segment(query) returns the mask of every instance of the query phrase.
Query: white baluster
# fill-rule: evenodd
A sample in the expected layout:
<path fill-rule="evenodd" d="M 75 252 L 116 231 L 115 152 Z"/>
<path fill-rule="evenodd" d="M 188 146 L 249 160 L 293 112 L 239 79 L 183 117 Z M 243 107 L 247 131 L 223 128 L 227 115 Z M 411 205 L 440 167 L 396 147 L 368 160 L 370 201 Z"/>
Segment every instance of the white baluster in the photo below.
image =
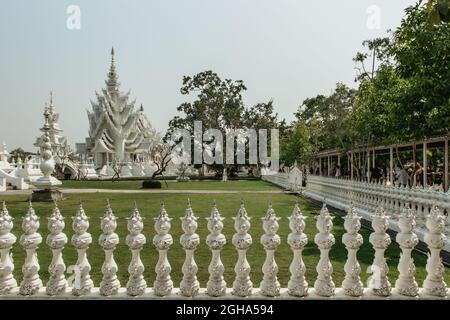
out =
<path fill-rule="evenodd" d="M 425 243 L 427 243 L 431 253 L 428 257 L 426 268 L 427 272 L 427 276 L 423 284 L 424 292 L 429 295 L 443 297 L 447 296 L 447 286 L 444 280 L 444 267 L 442 263 L 442 259 L 440 256 L 440 252 L 447 242 L 447 238 L 444 233 L 445 227 L 445 217 L 441 210 L 435 205 L 427 217 L 426 224 L 429 231 L 425 236 Z"/>
<path fill-rule="evenodd" d="M 396 281 L 395 288 L 398 294 L 413 297 L 418 295 L 418 285 L 415 279 L 415 273 L 416 271 L 413 259 L 411 256 L 412 251 L 419 241 L 417 236 L 413 231 L 416 225 L 413 211 L 409 207 L 405 207 L 400 214 L 398 224 L 401 231 L 396 235 L 396 241 L 400 246 L 402 251 L 398 265 L 399 277 Z"/>
<path fill-rule="evenodd" d="M 120 287 L 120 283 L 117 277 L 117 273 L 118 267 L 114 259 L 113 253 L 119 242 L 119 238 L 115 231 L 117 227 L 117 222 L 110 205 L 109 201 L 107 201 L 107 207 L 104 215 L 101 219 L 101 228 L 103 232 L 99 238 L 99 243 L 105 253 L 105 260 L 102 266 L 102 272 L 103 276 L 99 290 L 101 295 L 105 296 L 109 296 L 117 294 Z"/>
<path fill-rule="evenodd" d="M 207 284 L 207 294 L 214 297 L 225 296 L 227 286 L 223 276 L 224 270 L 224 266 L 220 257 L 220 253 L 223 247 L 226 243 L 226 238 L 221 232 L 224 226 L 222 221 L 225 219 L 221 217 L 215 203 L 210 214 L 210 217 L 207 218 L 208 222 L 207 226 L 210 233 L 207 237 L 206 242 L 212 252 L 212 259 L 208 269 L 210 275 Z"/>
<path fill-rule="evenodd" d="M 22 246 L 26 251 L 26 258 L 22 268 L 23 275 L 23 279 L 20 285 L 19 293 L 22 295 L 32 295 L 38 292 L 43 285 L 38 273 L 40 269 L 36 251 L 39 245 L 42 241 L 42 237 L 37 231 L 40 225 L 39 218 L 32 207 L 31 201 L 30 200 L 28 210 L 22 221 L 22 228 L 24 232 L 19 241 Z"/>
<path fill-rule="evenodd" d="M 372 227 L 375 232 L 371 233 L 369 240 L 375 250 L 375 257 L 371 267 L 371 270 L 373 274 L 368 280 L 368 286 L 374 295 L 385 297 L 391 295 L 391 287 L 388 278 L 388 273 L 389 269 L 384 256 L 385 251 L 391 243 L 391 238 L 386 232 L 389 226 L 389 218 L 382 207 L 378 207 L 372 218 Z"/>
<path fill-rule="evenodd" d="M 196 276 L 198 268 L 194 258 L 194 253 L 200 242 L 199 235 L 195 233 L 198 226 L 197 219 L 194 214 L 191 207 L 190 202 L 188 202 L 188 208 L 186 209 L 185 216 L 181 218 L 182 222 L 182 228 L 184 232 L 180 239 L 180 243 L 183 247 L 186 253 L 185 261 L 182 267 L 183 278 L 180 284 L 180 290 L 181 294 L 188 297 L 192 297 L 197 295 L 199 291 L 199 283 Z"/>
<path fill-rule="evenodd" d="M 317 218 L 316 226 L 319 232 L 315 237 L 315 242 L 318 246 L 320 250 L 320 259 L 316 269 L 318 275 L 314 285 L 315 293 L 320 296 L 329 297 L 335 295 L 335 285 L 332 279 L 333 268 L 329 258 L 329 252 L 331 248 L 335 243 L 335 239 L 331 232 L 333 225 L 331 216 L 329 213 L 325 203 L 324 203 L 319 215 Z"/>
<path fill-rule="evenodd" d="M 127 284 L 127 294 L 131 296 L 138 296 L 144 294 L 147 287 L 147 283 L 144 279 L 143 275 L 145 268 L 140 257 L 140 253 L 146 242 L 146 237 L 142 233 L 144 225 L 143 224 L 143 219 L 140 214 L 136 204 L 129 218 L 127 218 L 127 227 L 129 234 L 126 238 L 126 243 L 131 251 L 132 253 L 132 258 L 128 268 L 129 278 Z"/>
<path fill-rule="evenodd" d="M 14 269 L 14 265 L 12 257 L 12 253 L 9 252 L 16 241 L 16 237 L 10 232 L 13 227 L 13 218 L 9 214 L 5 202 L 3 202 L 3 206 L 0 212 L 0 280 L 0 295 L 5 295 L 9 293 L 17 287 L 17 282 L 14 277 L 13 273 Z"/>
<path fill-rule="evenodd" d="M 93 281 L 92 281 L 89 273 L 91 269 L 86 253 L 92 241 L 91 234 L 87 232 L 89 225 L 89 220 L 80 202 L 79 208 L 75 216 L 72 217 L 73 221 L 72 226 L 74 233 L 71 240 L 72 245 L 76 248 L 78 257 L 75 267 L 75 277 L 72 290 L 73 295 L 80 296 L 85 295 L 90 293 L 93 287 Z"/>
<path fill-rule="evenodd" d="M 51 215 L 48 219 L 48 228 L 50 232 L 46 240 L 47 245 L 51 248 L 53 257 L 48 269 L 50 277 L 46 287 L 46 294 L 52 296 L 59 295 L 65 293 L 68 284 L 64 274 L 66 267 L 61 253 L 68 241 L 67 235 L 63 232 L 65 226 L 66 225 L 55 200 L 55 205 Z"/>
<path fill-rule="evenodd" d="M 343 235 L 342 240 L 343 244 L 345 245 L 348 252 L 347 260 L 344 267 L 346 275 L 342 285 L 343 290 L 346 295 L 358 297 L 363 295 L 363 285 L 360 279 L 361 268 L 357 259 L 357 253 L 363 242 L 363 237 L 358 233 L 361 227 L 360 218 L 357 214 L 355 209 L 352 204 L 351 204 L 347 214 L 344 219 L 344 227 L 347 232 Z"/>
<path fill-rule="evenodd" d="M 305 277 L 306 268 L 302 258 L 302 251 L 308 241 L 307 235 L 303 232 L 305 228 L 305 221 L 306 217 L 303 216 L 297 202 L 292 213 L 292 214 L 289 218 L 289 226 L 292 232 L 288 235 L 288 239 L 287 241 L 291 248 L 294 256 L 291 264 L 290 265 L 290 270 L 291 276 L 288 285 L 288 293 L 293 296 L 302 297 L 308 295 L 308 284 Z"/>
<path fill-rule="evenodd" d="M 232 218 L 235 220 L 234 227 L 237 232 L 233 235 L 232 242 L 238 252 L 238 260 L 235 266 L 236 277 L 233 283 L 233 290 L 231 294 L 242 297 L 246 297 L 252 294 L 253 286 L 250 277 L 251 268 L 247 260 L 246 255 L 247 250 L 252 244 L 252 238 L 250 234 L 248 234 L 251 224 L 243 202 L 241 202 L 241 206 L 236 217 Z"/>
<path fill-rule="evenodd" d="M 155 220 L 154 228 L 157 233 L 152 240 L 159 253 L 159 258 L 155 268 L 156 275 L 156 279 L 154 283 L 154 293 L 159 296 L 165 296 L 171 294 L 173 287 L 173 282 L 170 277 L 171 267 L 167 258 L 167 253 L 170 247 L 173 243 L 173 237 L 169 234 L 171 227 L 171 219 L 168 215 L 163 204 L 162 203 L 159 215 Z"/>
<path fill-rule="evenodd" d="M 280 295 L 280 284 L 277 278 L 278 271 L 278 267 L 275 260 L 274 255 L 277 248 L 282 241 L 277 233 L 279 227 L 278 220 L 281 218 L 278 218 L 270 203 L 267 211 L 265 217 L 262 218 L 263 224 L 263 229 L 265 234 L 261 236 L 260 243 L 263 245 L 266 252 L 266 258 L 262 268 L 262 271 L 264 275 L 260 285 L 260 293 L 265 296 L 273 297 Z"/>

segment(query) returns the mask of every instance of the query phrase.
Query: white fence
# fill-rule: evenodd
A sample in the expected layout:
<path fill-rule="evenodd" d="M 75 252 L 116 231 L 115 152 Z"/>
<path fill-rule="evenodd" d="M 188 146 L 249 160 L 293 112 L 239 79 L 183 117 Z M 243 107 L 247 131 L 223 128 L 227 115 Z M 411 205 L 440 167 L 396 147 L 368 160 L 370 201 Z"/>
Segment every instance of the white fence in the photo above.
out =
<path fill-rule="evenodd" d="M 347 232 L 341 238 L 348 252 L 345 268 L 345 279 L 338 289 L 332 279 L 333 269 L 328 253 L 337 240 L 332 233 L 333 223 L 325 204 L 317 217 L 316 225 L 318 232 L 313 240 L 320 250 L 320 259 L 315 271 L 307 270 L 302 259 L 302 251 L 309 240 L 304 232 L 305 220 L 297 204 L 289 218 L 290 233 L 286 239 L 293 252 L 290 267 L 290 278 L 287 288 L 280 288 L 275 253 L 282 240 L 277 233 L 280 221 L 270 204 L 263 221 L 264 234 L 259 241 L 267 253 L 263 266 L 250 266 L 246 256 L 247 250 L 254 245 L 250 231 L 250 219 L 242 202 L 234 221 L 235 233 L 232 238 L 232 244 L 238 252 L 233 284 L 226 284 L 223 275 L 225 268 L 220 259 L 221 250 L 227 243 L 226 237 L 222 234 L 223 220 L 217 208 L 213 206 L 207 225 L 210 232 L 205 241 L 212 253 L 208 269 L 210 276 L 205 288 L 201 289 L 197 276 L 198 267 L 195 261 L 195 250 L 202 243 L 197 231 L 197 219 L 189 203 L 181 220 L 184 233 L 180 238 L 180 243 L 185 252 L 185 260 L 182 268 L 183 278 L 178 288 L 174 288 L 171 276 L 171 268 L 167 253 L 174 241 L 170 234 L 171 220 L 163 205 L 154 225 L 156 232 L 152 242 L 160 257 L 155 267 L 156 279 L 151 288 L 145 279 L 145 268 L 139 254 L 147 240 L 143 232 L 143 221 L 137 208 L 133 209 L 131 215 L 127 220 L 128 235 L 125 240 L 131 252 L 130 264 L 119 268 L 128 268 L 129 278 L 127 284 L 121 284 L 117 277 L 118 266 L 114 259 L 114 251 L 120 239 L 115 232 L 117 221 L 109 203 L 100 224 L 103 233 L 98 240 L 105 253 L 102 269 L 103 277 L 99 287 L 95 287 L 90 276 L 91 267 L 88 260 L 87 251 L 93 240 L 88 230 L 90 222 L 81 204 L 72 222 L 74 233 L 70 243 L 77 250 L 78 258 L 73 279 L 66 279 L 66 268 L 63 257 L 63 250 L 69 239 L 64 233 L 64 219 L 56 204 L 48 221 L 49 234 L 45 242 L 54 255 L 48 269 L 50 276 L 45 286 L 39 276 L 40 267 L 36 250 L 43 240 L 38 231 L 40 224 L 30 202 L 28 210 L 22 221 L 23 233 L 18 242 L 26 253 L 26 258 L 22 267 L 23 279 L 19 285 L 13 275 L 14 265 L 10 252 L 17 239 L 11 232 L 14 223 L 4 203 L 0 215 L 0 299 L 43 299 L 72 298 L 97 299 L 101 298 L 120 299 L 135 297 L 142 299 L 181 299 L 192 297 L 207 299 L 211 297 L 248 299 L 279 297 L 287 299 L 352 299 L 450 299 L 444 276 L 445 269 L 440 258 L 440 252 L 447 240 L 443 232 L 445 228 L 445 218 L 439 207 L 433 207 L 427 218 L 428 235 L 425 239 L 431 252 L 427 261 L 427 275 L 420 289 L 415 279 L 415 270 L 410 251 L 419 243 L 414 231 L 415 219 L 411 209 L 403 208 L 398 218 L 401 232 L 396 236 L 402 252 L 398 267 L 400 274 L 392 288 L 387 278 L 388 270 L 384 253 L 392 241 L 386 233 L 388 218 L 381 206 L 374 213 L 372 224 L 374 230 L 369 239 L 375 251 L 372 267 L 373 273 L 365 287 L 360 279 L 361 268 L 357 259 L 357 252 L 364 241 L 359 232 L 361 225 L 359 216 L 354 208 L 349 209 L 344 226 Z M 258 287 L 252 283 L 251 274 L 252 268 L 262 268 L 264 276 Z M 314 284 L 308 284 L 305 277 L 306 272 L 318 272 Z"/>
<path fill-rule="evenodd" d="M 304 195 L 311 198 L 325 203 L 339 209 L 347 210 L 352 203 L 358 213 L 365 219 L 371 221 L 373 213 L 378 206 L 382 206 L 386 211 L 389 216 L 389 229 L 399 232 L 400 228 L 398 221 L 403 208 L 411 207 L 413 213 L 416 219 L 417 227 L 416 232 L 420 240 L 424 241 L 426 233 L 426 219 L 432 208 L 436 206 L 447 212 L 446 225 L 447 227 L 444 233 L 448 234 L 450 230 L 448 226 L 450 221 L 448 215 L 450 211 L 450 193 L 418 187 L 408 188 L 390 185 L 386 185 L 382 183 L 372 183 L 328 177 L 309 175 L 307 181 L 307 185 Z M 445 251 L 450 252 L 450 241 L 447 241 L 444 248 Z"/>

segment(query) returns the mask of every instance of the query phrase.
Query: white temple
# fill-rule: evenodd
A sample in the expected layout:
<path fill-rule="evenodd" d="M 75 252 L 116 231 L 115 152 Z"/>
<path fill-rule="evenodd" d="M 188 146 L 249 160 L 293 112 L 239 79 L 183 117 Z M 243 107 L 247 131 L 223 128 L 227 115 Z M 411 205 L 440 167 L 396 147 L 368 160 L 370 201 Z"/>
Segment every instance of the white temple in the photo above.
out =
<path fill-rule="evenodd" d="M 130 92 L 124 93 L 120 91 L 119 87 L 118 76 L 116 72 L 113 47 L 111 51 L 111 62 L 110 69 L 105 82 L 106 88 L 102 90 L 102 94 L 96 93 L 96 101 L 91 101 L 92 111 L 87 110 L 89 123 L 89 137 L 87 137 L 85 143 L 79 143 L 76 145 L 77 153 L 82 160 L 88 161 L 92 158 L 96 169 L 104 169 L 112 163 L 116 162 L 121 163 L 144 162 L 148 160 L 149 153 L 154 143 L 160 141 L 161 137 L 152 127 L 144 113 L 142 104 L 138 110 L 135 109 L 135 100 L 130 102 L 129 99 Z"/>

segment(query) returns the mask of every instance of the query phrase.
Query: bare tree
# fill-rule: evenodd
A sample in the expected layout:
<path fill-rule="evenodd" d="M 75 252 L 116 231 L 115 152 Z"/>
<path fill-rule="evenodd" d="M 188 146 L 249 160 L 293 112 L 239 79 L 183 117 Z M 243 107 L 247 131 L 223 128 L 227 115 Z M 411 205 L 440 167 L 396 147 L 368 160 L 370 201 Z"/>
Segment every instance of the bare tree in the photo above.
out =
<path fill-rule="evenodd" d="M 156 176 L 161 175 L 164 173 L 171 160 L 172 147 L 165 143 L 160 142 L 154 145 L 150 151 L 150 155 L 151 159 L 157 168 L 153 173 L 151 178 L 154 179 Z"/>

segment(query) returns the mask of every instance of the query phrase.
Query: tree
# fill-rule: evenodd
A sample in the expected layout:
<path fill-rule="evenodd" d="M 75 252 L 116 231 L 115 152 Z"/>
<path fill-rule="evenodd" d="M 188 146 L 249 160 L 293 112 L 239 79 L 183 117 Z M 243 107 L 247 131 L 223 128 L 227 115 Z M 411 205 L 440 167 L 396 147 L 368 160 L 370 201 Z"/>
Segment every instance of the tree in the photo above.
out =
<path fill-rule="evenodd" d="M 17 164 L 17 162 L 19 159 L 19 158 L 23 161 L 27 161 L 27 160 L 33 153 L 25 151 L 21 148 L 16 148 L 10 152 L 11 157 Z"/>
<path fill-rule="evenodd" d="M 151 159 L 156 166 L 157 168 L 153 173 L 151 178 L 154 179 L 156 176 L 161 175 L 164 173 L 171 160 L 171 156 L 172 150 L 171 146 L 166 143 L 156 143 L 152 148 L 150 154 Z"/>
<path fill-rule="evenodd" d="M 292 166 L 296 162 L 300 163 L 305 164 L 309 163 L 312 159 L 315 152 L 315 145 L 311 142 L 308 127 L 305 121 L 299 119 L 288 132 L 290 133 L 283 137 L 281 141 L 281 147 L 280 156 L 285 165 Z"/>

